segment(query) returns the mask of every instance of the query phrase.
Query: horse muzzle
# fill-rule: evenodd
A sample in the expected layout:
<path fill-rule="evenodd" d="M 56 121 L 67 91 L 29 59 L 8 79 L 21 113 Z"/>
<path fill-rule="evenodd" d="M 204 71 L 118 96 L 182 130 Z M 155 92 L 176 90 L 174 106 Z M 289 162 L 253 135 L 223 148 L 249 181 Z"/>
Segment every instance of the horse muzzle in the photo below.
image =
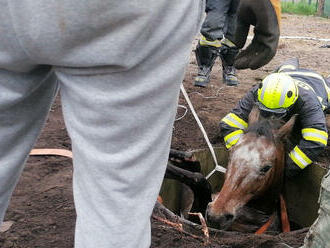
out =
<path fill-rule="evenodd" d="M 215 214 L 212 210 L 212 205 L 209 204 L 207 208 L 205 216 L 206 218 L 207 225 L 213 228 L 215 228 L 221 230 L 225 230 L 229 228 L 232 224 L 235 218 L 234 214 L 230 213 Z"/>

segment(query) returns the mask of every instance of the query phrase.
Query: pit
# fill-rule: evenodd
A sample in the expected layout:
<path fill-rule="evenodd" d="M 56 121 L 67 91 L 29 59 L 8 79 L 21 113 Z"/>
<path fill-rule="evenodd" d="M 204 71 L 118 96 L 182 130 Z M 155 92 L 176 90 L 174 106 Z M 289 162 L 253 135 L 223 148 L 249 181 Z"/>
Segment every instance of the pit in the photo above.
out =
<path fill-rule="evenodd" d="M 285 199 L 292 230 L 311 226 L 317 217 L 319 207 L 318 200 L 321 181 L 327 170 L 317 165 L 312 165 L 305 169 L 300 175 L 293 179 L 285 181 L 283 195 Z M 160 195 L 163 200 L 163 204 L 174 213 L 179 215 L 183 205 L 182 199 L 185 200 L 182 194 L 184 190 L 181 183 L 175 180 L 169 179 L 165 179 L 161 188 Z M 192 152 L 201 165 L 201 170 L 203 175 L 208 175 L 214 167 L 214 162 L 211 154 L 208 149 L 199 149 Z M 212 186 L 212 190 L 214 193 L 220 190 L 224 181 L 224 174 L 220 172 L 215 172 L 208 180 Z M 223 166 L 226 167 L 228 160 L 228 153 L 226 149 L 222 147 L 216 147 L 215 151 L 218 163 Z"/>

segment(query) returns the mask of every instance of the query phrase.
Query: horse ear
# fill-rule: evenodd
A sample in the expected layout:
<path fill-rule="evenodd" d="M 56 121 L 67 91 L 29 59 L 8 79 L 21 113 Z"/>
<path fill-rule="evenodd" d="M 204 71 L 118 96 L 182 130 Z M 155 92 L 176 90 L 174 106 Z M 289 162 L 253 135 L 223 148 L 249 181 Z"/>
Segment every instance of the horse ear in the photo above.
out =
<path fill-rule="evenodd" d="M 252 123 L 253 124 L 257 122 L 258 122 L 260 114 L 260 111 L 258 107 L 256 106 L 258 105 L 254 105 L 250 113 L 248 119 L 248 123 L 250 127 Z"/>
<path fill-rule="evenodd" d="M 296 114 L 292 116 L 289 121 L 284 124 L 281 128 L 277 130 L 275 134 L 275 138 L 276 140 L 285 138 L 290 134 L 295 123 L 296 117 L 297 119 L 297 114 Z"/>

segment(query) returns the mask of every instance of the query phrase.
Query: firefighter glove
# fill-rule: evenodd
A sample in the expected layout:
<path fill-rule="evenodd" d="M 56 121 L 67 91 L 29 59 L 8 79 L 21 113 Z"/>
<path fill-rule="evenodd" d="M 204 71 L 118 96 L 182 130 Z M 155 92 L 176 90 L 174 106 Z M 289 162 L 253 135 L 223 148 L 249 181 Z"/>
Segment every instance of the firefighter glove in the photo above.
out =
<path fill-rule="evenodd" d="M 288 155 L 286 158 L 285 175 L 287 178 L 291 179 L 295 177 L 301 173 L 302 169 L 294 163 L 290 157 Z"/>

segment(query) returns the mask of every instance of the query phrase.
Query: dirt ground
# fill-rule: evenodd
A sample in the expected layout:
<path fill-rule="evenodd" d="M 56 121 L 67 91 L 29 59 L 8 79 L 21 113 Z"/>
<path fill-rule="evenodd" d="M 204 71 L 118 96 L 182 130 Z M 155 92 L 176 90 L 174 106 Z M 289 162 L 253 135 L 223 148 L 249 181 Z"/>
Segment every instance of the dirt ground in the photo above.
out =
<path fill-rule="evenodd" d="M 75 215 L 72 193 L 72 164 L 69 158 L 50 156 L 43 157 L 30 157 L 22 176 L 13 195 L 5 220 L 15 222 L 9 230 L 0 234 L 0 248 L 68 248 L 73 247 Z M 210 139 L 214 141 L 217 135 L 219 121 L 235 104 L 251 86 L 255 84 L 284 60 L 293 57 L 299 57 L 301 67 L 313 69 L 326 76 L 330 75 L 330 48 L 321 48 L 322 45 L 330 44 L 324 41 L 300 39 L 281 39 L 277 54 L 269 64 L 257 70 L 243 70 L 238 72 L 238 76 L 241 83 L 238 87 L 230 87 L 222 84 L 221 64 L 217 61 L 213 71 L 209 88 L 195 88 L 192 83 L 197 71 L 197 67 L 193 53 L 184 80 L 184 85 Z M 202 233 L 193 235 L 187 232 L 183 232 L 161 221 L 160 214 L 154 213 L 152 219 L 152 247 L 220 247 L 224 248 L 237 247 L 276 247 L 276 243 L 283 241 L 297 248 L 302 244 L 306 229 L 274 236 L 266 235 L 261 236 L 223 232 L 212 234 L 207 244 Z M 281 36 L 299 36 L 330 39 L 330 20 L 316 17 L 306 17 L 291 15 L 282 15 Z M 172 148 L 186 151 L 208 147 L 190 111 L 181 119 L 176 121 L 173 130 Z M 60 103 L 58 99 L 53 106 L 46 126 L 36 145 L 37 148 L 61 148 L 70 149 L 70 140 L 67 135 L 62 117 Z M 328 147 L 319 160 L 321 164 L 328 166 L 329 162 L 330 148 Z M 184 108 L 179 107 L 177 118 L 181 117 L 184 113 Z M 181 94 L 179 104 L 188 107 Z"/>

